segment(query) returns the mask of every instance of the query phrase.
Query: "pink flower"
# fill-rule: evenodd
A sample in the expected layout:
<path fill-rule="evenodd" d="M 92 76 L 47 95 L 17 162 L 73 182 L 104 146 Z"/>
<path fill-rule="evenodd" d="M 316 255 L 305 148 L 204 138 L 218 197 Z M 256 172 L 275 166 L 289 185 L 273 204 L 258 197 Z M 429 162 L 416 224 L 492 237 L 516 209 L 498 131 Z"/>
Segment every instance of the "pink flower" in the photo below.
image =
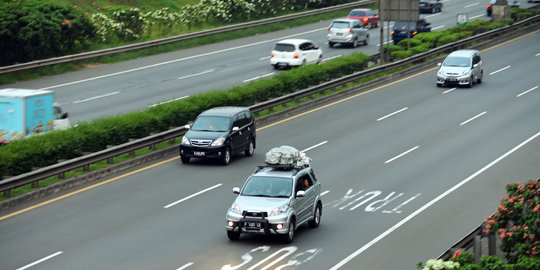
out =
<path fill-rule="evenodd" d="M 460 256 L 462 252 L 462 249 L 459 249 L 455 251 L 452 257 L 452 258 L 456 258 Z"/>
<path fill-rule="evenodd" d="M 539 212 L 540 210 L 540 204 L 536 206 L 533 211 L 535 212 Z"/>
<path fill-rule="evenodd" d="M 63 23 L 62 21 L 61 25 L 67 25 L 69 29 L 70 27 L 71 29 L 71 24 L 70 20 L 64 19 L 63 18 Z"/>

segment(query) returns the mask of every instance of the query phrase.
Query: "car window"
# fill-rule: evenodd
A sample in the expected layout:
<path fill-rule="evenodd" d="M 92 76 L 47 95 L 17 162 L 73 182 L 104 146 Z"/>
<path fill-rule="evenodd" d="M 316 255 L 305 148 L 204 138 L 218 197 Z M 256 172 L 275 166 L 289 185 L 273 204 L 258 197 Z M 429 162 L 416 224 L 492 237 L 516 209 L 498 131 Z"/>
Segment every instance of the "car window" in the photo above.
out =
<path fill-rule="evenodd" d="M 364 11 L 354 11 L 354 10 L 350 12 L 349 16 L 353 16 L 358 17 L 366 16 L 366 12 Z"/>
<path fill-rule="evenodd" d="M 310 42 L 304 42 L 306 43 L 302 43 L 299 47 L 300 50 L 310 50 L 314 49 L 314 45 Z"/>
<path fill-rule="evenodd" d="M 210 116 L 199 116 L 195 121 L 191 128 L 192 130 L 199 131 L 210 131 L 221 132 L 228 131 L 230 123 L 230 118 L 226 117 Z"/>
<path fill-rule="evenodd" d="M 479 55 L 475 54 L 473 57 L 473 65 L 479 63 L 481 60 Z"/>
<path fill-rule="evenodd" d="M 244 112 L 246 115 L 247 124 L 251 124 L 253 121 L 253 117 L 251 113 L 252 112 Z"/>
<path fill-rule="evenodd" d="M 295 46 L 293 44 L 277 43 L 274 48 L 275 51 L 288 52 L 294 52 L 295 50 Z"/>
<path fill-rule="evenodd" d="M 298 176 L 296 184 L 296 191 L 302 190 L 306 190 L 313 186 L 313 181 L 310 176 L 309 174 L 303 174 Z"/>
<path fill-rule="evenodd" d="M 235 116 L 233 120 L 233 127 L 238 127 L 240 128 L 244 126 L 245 121 L 245 117 L 243 113 L 235 115 Z"/>
<path fill-rule="evenodd" d="M 248 179 L 247 183 L 242 191 L 241 195 L 248 196 L 271 197 L 290 197 L 292 192 L 292 182 L 290 178 L 274 177 L 264 176 L 260 176 L 254 175 Z"/>
<path fill-rule="evenodd" d="M 470 65 L 470 59 L 467 57 L 448 57 L 444 60 L 443 65 L 443 66 L 456 67 L 469 67 Z"/>
<path fill-rule="evenodd" d="M 374 12 L 370 10 L 368 12 L 368 16 L 373 16 L 374 14 Z"/>
<path fill-rule="evenodd" d="M 346 29 L 350 27 L 348 22 L 338 21 L 334 21 L 332 24 L 331 28 L 342 29 Z"/>
<path fill-rule="evenodd" d="M 360 22 L 353 22 L 353 28 L 361 28 L 363 25 L 360 24 Z"/>
<path fill-rule="evenodd" d="M 394 29 L 402 29 L 406 30 L 409 24 L 408 22 L 403 21 L 399 21 L 394 23 Z M 410 22 L 410 29 L 415 29 L 416 27 L 416 22 Z"/>

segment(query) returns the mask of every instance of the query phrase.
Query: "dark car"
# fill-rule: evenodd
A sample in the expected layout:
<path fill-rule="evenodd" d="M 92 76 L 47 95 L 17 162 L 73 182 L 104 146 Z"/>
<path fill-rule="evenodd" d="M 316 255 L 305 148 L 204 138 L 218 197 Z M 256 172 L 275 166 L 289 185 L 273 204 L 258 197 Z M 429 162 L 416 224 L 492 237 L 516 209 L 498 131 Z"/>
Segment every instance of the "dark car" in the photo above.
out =
<path fill-rule="evenodd" d="M 233 155 L 239 153 L 244 152 L 246 156 L 252 156 L 256 145 L 256 130 L 254 118 L 248 108 L 242 107 L 217 107 L 203 112 L 199 115 L 191 126 L 187 126 L 191 129 L 183 136 L 180 148 L 180 155 L 182 163 L 189 163 L 191 158 L 204 158 L 219 159 L 225 166 L 229 163 Z"/>
<path fill-rule="evenodd" d="M 437 0 L 420 0 L 419 5 L 419 11 L 422 13 L 432 13 L 441 12 L 442 10 L 443 5 L 441 1 Z"/>
<path fill-rule="evenodd" d="M 347 18 L 348 19 L 356 19 L 361 21 L 363 25 L 369 28 L 376 27 L 378 27 L 378 23 L 379 17 L 373 10 L 360 8 L 361 9 L 353 9 L 349 14 Z"/>
<path fill-rule="evenodd" d="M 393 26 L 391 34 L 394 45 L 398 44 L 402 40 L 409 38 L 412 38 L 419 33 L 426 32 L 430 32 L 432 28 L 428 26 L 431 24 L 427 22 L 423 19 L 419 19 L 421 20 L 409 22 L 405 21 L 396 21 Z M 409 32 L 406 30 L 409 29 Z"/>

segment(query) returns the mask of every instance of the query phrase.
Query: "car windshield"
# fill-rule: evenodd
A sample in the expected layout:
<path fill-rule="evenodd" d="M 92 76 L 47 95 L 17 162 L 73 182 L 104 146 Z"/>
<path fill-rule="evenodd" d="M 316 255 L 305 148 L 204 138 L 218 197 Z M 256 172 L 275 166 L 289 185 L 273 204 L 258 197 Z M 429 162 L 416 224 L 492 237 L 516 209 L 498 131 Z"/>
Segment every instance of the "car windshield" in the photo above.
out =
<path fill-rule="evenodd" d="M 295 50 L 295 46 L 291 44 L 279 43 L 277 43 L 274 48 L 275 51 L 290 52 L 294 52 Z"/>
<path fill-rule="evenodd" d="M 359 17 L 363 17 L 366 16 L 366 12 L 364 11 L 354 11 L 354 10 L 350 12 L 349 16 Z"/>
<path fill-rule="evenodd" d="M 340 21 L 337 21 L 333 22 L 331 27 L 333 28 L 340 29 L 345 29 L 350 28 L 349 23 L 347 22 Z"/>
<path fill-rule="evenodd" d="M 271 197 L 283 198 L 287 198 L 291 196 L 292 186 L 292 182 L 290 178 L 271 177 L 263 176 L 251 176 L 243 189 L 242 195 L 248 196 Z"/>
<path fill-rule="evenodd" d="M 469 58 L 465 57 L 447 57 L 444 62 L 443 65 L 444 66 L 457 67 L 468 67 L 470 66 L 470 62 Z"/>
<path fill-rule="evenodd" d="M 228 131 L 230 122 L 230 119 L 226 117 L 210 116 L 201 116 L 196 119 L 196 120 L 191 128 L 191 130 L 198 131 L 208 131 L 221 132 Z"/>

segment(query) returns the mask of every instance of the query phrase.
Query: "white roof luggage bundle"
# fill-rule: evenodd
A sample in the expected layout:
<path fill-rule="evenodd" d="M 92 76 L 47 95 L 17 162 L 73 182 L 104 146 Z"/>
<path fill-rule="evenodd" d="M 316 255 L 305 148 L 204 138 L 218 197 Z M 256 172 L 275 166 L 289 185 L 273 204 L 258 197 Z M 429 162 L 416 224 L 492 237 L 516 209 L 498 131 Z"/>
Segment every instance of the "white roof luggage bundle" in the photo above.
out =
<path fill-rule="evenodd" d="M 294 167 L 299 168 L 309 166 L 309 164 L 311 159 L 301 152 L 293 147 L 289 146 L 279 146 L 281 147 L 276 147 L 267 152 L 265 156 L 265 161 L 267 165 L 289 167 Z"/>

